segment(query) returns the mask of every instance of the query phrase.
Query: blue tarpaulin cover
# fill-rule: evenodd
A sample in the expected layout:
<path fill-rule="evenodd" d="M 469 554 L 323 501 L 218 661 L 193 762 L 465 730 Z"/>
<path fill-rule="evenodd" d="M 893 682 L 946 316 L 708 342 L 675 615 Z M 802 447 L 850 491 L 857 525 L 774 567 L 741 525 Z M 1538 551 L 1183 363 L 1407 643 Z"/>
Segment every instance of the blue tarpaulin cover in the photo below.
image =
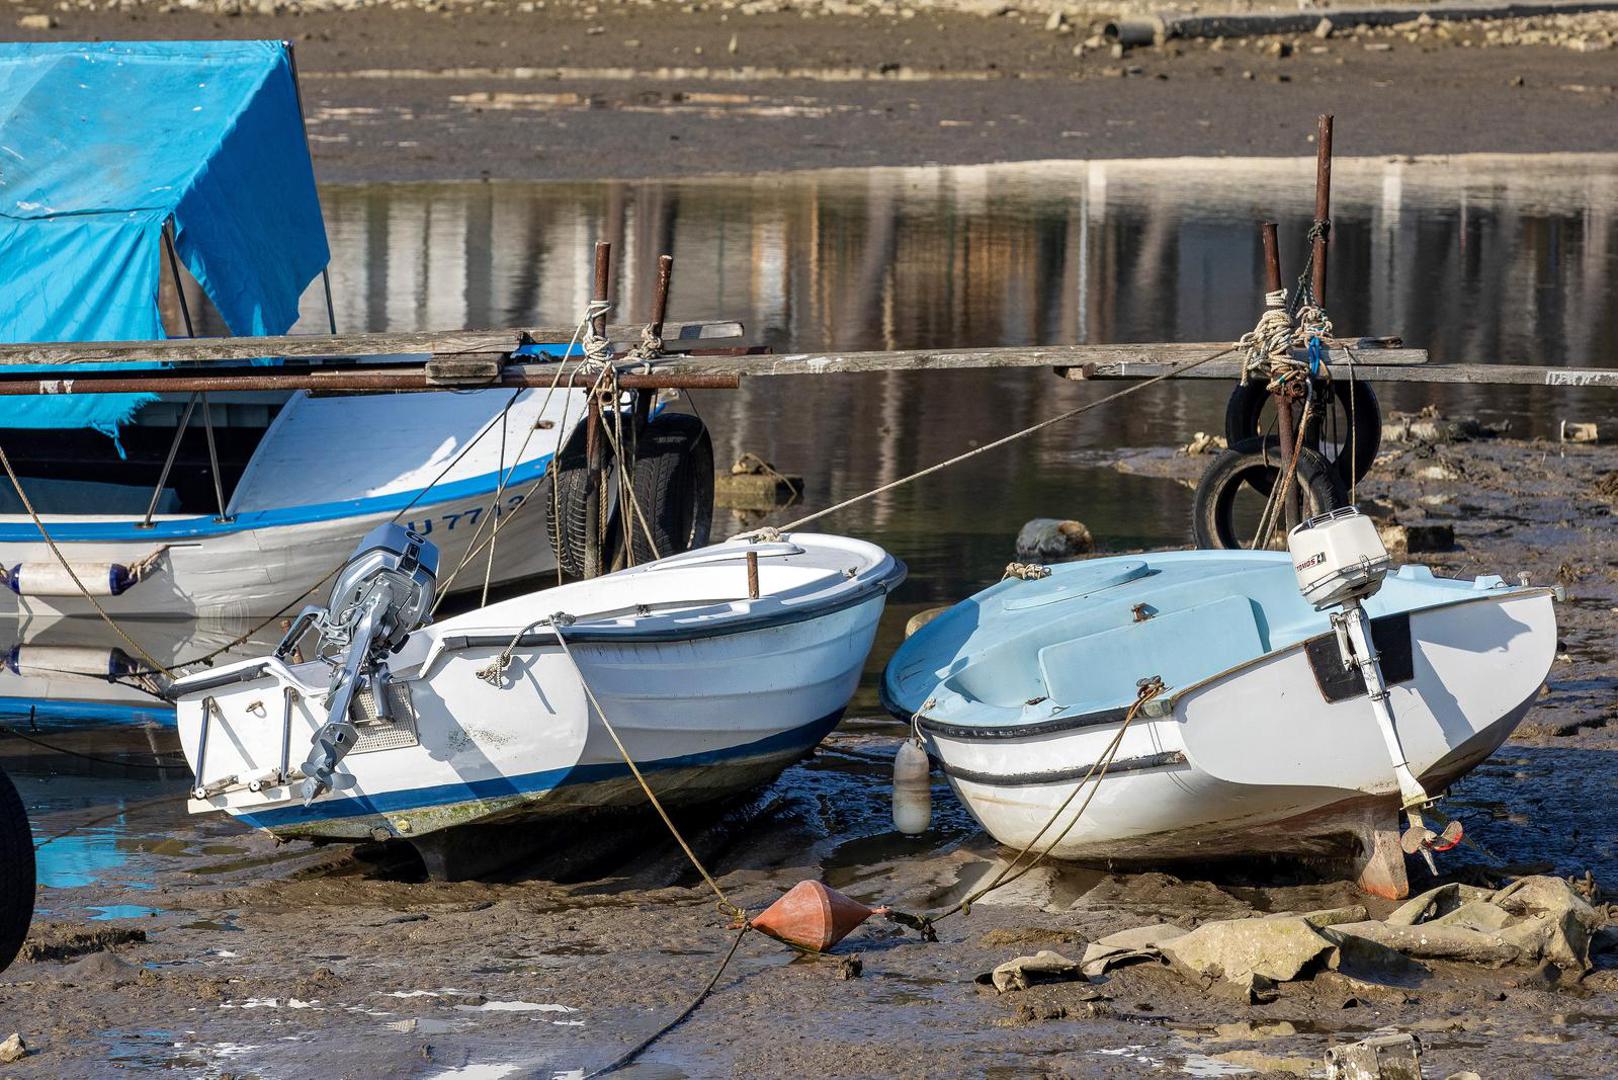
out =
<path fill-rule="evenodd" d="M 283 334 L 296 322 L 300 294 L 327 263 L 329 254 L 289 56 L 280 41 L 203 42 L 0 43 L 0 341 L 139 340 L 165 336 L 158 306 L 164 223 L 173 220 L 177 253 L 235 335 Z M 73 397 L 12 397 L 0 402 L 0 427 L 95 427 L 112 434 L 150 395 L 85 395 Z"/>

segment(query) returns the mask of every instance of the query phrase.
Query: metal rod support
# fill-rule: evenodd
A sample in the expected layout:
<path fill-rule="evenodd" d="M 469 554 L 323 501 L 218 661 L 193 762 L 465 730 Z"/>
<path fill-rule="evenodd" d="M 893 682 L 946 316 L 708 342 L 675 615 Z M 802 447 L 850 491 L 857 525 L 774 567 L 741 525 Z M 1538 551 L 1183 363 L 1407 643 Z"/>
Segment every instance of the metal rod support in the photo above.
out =
<path fill-rule="evenodd" d="M 187 338 L 192 338 L 196 336 L 178 265 L 171 218 L 165 222 L 162 231 L 174 286 Z"/>
<path fill-rule="evenodd" d="M 758 599 L 760 595 L 759 571 L 758 557 L 756 551 L 748 550 L 746 554 L 746 562 L 749 599 Z"/>
<path fill-rule="evenodd" d="M 197 392 L 192 392 L 178 425 L 144 517 L 138 527 L 143 528 L 150 528 L 162 492 L 166 486 L 180 446 L 199 396 Z"/>
<path fill-rule="evenodd" d="M 227 521 L 226 506 L 222 488 L 222 478 L 220 473 L 216 443 L 211 414 L 211 406 L 204 391 L 201 396 L 203 406 L 205 434 L 213 486 L 215 491 L 218 514 L 215 520 L 221 522 Z"/>

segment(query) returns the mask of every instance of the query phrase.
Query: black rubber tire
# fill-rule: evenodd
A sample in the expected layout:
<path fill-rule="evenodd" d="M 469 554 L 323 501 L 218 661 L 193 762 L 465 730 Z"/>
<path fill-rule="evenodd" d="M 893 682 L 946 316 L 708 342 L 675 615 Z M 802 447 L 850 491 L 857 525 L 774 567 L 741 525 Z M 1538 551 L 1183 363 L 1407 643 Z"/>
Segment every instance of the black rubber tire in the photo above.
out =
<path fill-rule="evenodd" d="M 546 537 L 563 573 L 575 579 L 590 576 L 586 555 L 586 529 L 588 517 L 600 493 L 591 494 L 581 425 L 579 433 L 559 456 L 553 474 L 554 492 L 542 491 L 539 496 L 545 501 Z M 599 541 L 601 572 L 609 568 L 616 545 L 616 515 L 609 496 L 609 516 Z M 604 459 L 610 472 L 612 461 L 611 446 L 603 446 Z"/>
<path fill-rule="evenodd" d="M 646 517 L 644 529 L 638 521 L 630 529 L 630 541 L 636 565 L 708 545 L 710 539 L 714 504 L 714 453 L 710 435 L 701 419 L 689 413 L 664 413 L 649 421 L 639 440 L 633 473 L 633 484 L 638 511 Z M 648 530 L 656 550 L 648 541 Z"/>
<path fill-rule="evenodd" d="M 1343 445 L 1351 448 L 1352 453 L 1327 454 L 1323 438 L 1310 446 L 1330 462 L 1344 488 L 1365 477 L 1370 470 L 1380 449 L 1383 422 L 1378 400 L 1370 384 L 1361 379 L 1334 378 L 1331 384 L 1337 407 L 1346 418 L 1352 418 L 1352 430 L 1347 433 Z M 1234 388 L 1227 402 L 1224 427 L 1227 444 L 1233 446 L 1240 441 L 1275 433 L 1264 429 L 1263 411 L 1271 398 L 1264 381 L 1255 379 Z"/>
<path fill-rule="evenodd" d="M 1251 535 L 1241 537 L 1235 519 L 1235 499 L 1245 485 L 1265 493 L 1270 491 L 1279 475 L 1279 448 L 1276 439 L 1263 440 L 1255 437 L 1237 442 L 1218 455 L 1200 480 L 1193 499 L 1192 538 L 1198 548 L 1231 550 L 1243 548 L 1252 541 Z M 1305 447 L 1300 455 L 1295 479 L 1302 496 L 1301 511 L 1305 519 L 1342 506 L 1346 497 L 1333 468 L 1316 452 Z"/>
<path fill-rule="evenodd" d="M 32 836 L 25 808 L 11 780 L 0 769 L 0 972 L 12 963 L 25 940 L 34 911 L 36 884 L 36 867 Z"/>

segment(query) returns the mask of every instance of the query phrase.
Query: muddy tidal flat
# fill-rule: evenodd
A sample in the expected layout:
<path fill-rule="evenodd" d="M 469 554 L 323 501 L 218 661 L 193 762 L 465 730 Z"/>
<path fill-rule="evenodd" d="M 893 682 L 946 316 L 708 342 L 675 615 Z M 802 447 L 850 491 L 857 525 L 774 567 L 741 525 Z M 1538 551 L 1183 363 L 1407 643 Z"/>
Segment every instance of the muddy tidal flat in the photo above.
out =
<path fill-rule="evenodd" d="M 602 1065 L 678 1013 L 716 968 L 732 937 L 706 890 L 650 822 L 630 823 L 532 868 L 477 882 L 431 883 L 402 851 L 278 844 L 219 819 L 184 817 L 180 776 L 167 781 L 169 798 L 127 803 L 115 822 L 75 829 L 124 778 L 62 773 L 52 759 L 14 754 L 5 761 L 28 795 L 42 783 L 83 787 L 82 805 L 41 818 L 45 874 L 89 867 L 44 888 L 25 959 L 0 977 L 0 1026 L 20 1033 L 30 1052 L 4 1069 L 12 1077 L 96 1077 L 148 1071 L 218 1077 L 575 1077 Z M 1305 867 L 1266 862 L 1237 866 L 1179 866 L 1141 873 L 1066 866 L 1041 869 L 939 927 L 938 943 L 875 920 L 825 956 L 806 958 L 755 934 L 744 940 L 712 997 L 624 1076 L 1317 1076 L 1325 1048 L 1390 1028 L 1419 1035 L 1428 1077 L 1470 1070 L 1487 1078 L 1597 1077 L 1618 1074 L 1618 957 L 1597 932 L 1589 968 L 1424 960 L 1395 971 L 1321 970 L 1248 1001 L 1153 962 L 1002 994 L 976 980 L 1001 962 L 1047 949 L 1076 959 L 1094 939 L 1135 926 L 1362 907 L 1374 920 L 1395 906 Z M 1454 549 L 1412 557 L 1452 574 L 1498 573 L 1565 585 L 1561 652 L 1542 699 L 1514 738 L 1449 797 L 1475 843 L 1442 858 L 1440 879 L 1490 887 L 1531 872 L 1568 878 L 1604 922 L 1618 861 L 1604 793 L 1618 777 L 1611 660 L 1618 447 L 1488 439 L 1455 444 L 1390 443 L 1363 494 L 1369 506 L 1406 524 L 1452 524 Z M 932 832 L 912 839 L 891 832 L 886 781 L 897 728 L 883 718 L 851 718 L 813 755 L 745 805 L 687 824 L 731 897 L 758 909 L 802 878 L 820 878 L 861 900 L 928 912 L 955 902 L 1003 858 L 939 784 Z M 1176 482 L 1200 463 L 1169 448 L 1115 455 L 1106 463 Z M 82 843 L 69 859 L 52 849 Z"/>
<path fill-rule="evenodd" d="M 1119 11 L 1161 5 L 957 0 L 891 4 L 842 0 L 705 0 L 693 3 L 431 0 L 357 4 L 339 0 L 62 0 L 3 0 L 0 26 L 22 40 L 281 38 L 295 43 L 318 178 L 324 182 L 672 177 L 840 166 L 956 164 L 1064 158 L 1299 155 L 1317 113 L 1336 112 L 1339 155 L 1617 151 L 1613 12 L 1533 20 L 1357 26 L 1214 41 L 1183 39 L 1114 52 L 1102 32 Z"/>

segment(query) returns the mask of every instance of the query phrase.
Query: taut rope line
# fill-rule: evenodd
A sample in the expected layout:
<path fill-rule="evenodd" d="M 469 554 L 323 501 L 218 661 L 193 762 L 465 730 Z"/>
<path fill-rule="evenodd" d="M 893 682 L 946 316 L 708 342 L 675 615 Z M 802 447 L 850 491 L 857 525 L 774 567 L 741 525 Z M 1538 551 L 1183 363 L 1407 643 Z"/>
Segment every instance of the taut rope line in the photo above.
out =
<path fill-rule="evenodd" d="M 1234 345 L 1208 355 L 1185 363 L 1167 372 L 1154 376 L 1095 401 L 1072 409 L 990 442 L 780 526 L 773 527 L 776 532 L 790 532 L 821 518 L 940 471 L 1037 432 L 1056 425 L 1207 363 L 1235 352 L 1239 346 Z M 753 530 L 740 535 L 755 535 L 763 530 Z"/>

